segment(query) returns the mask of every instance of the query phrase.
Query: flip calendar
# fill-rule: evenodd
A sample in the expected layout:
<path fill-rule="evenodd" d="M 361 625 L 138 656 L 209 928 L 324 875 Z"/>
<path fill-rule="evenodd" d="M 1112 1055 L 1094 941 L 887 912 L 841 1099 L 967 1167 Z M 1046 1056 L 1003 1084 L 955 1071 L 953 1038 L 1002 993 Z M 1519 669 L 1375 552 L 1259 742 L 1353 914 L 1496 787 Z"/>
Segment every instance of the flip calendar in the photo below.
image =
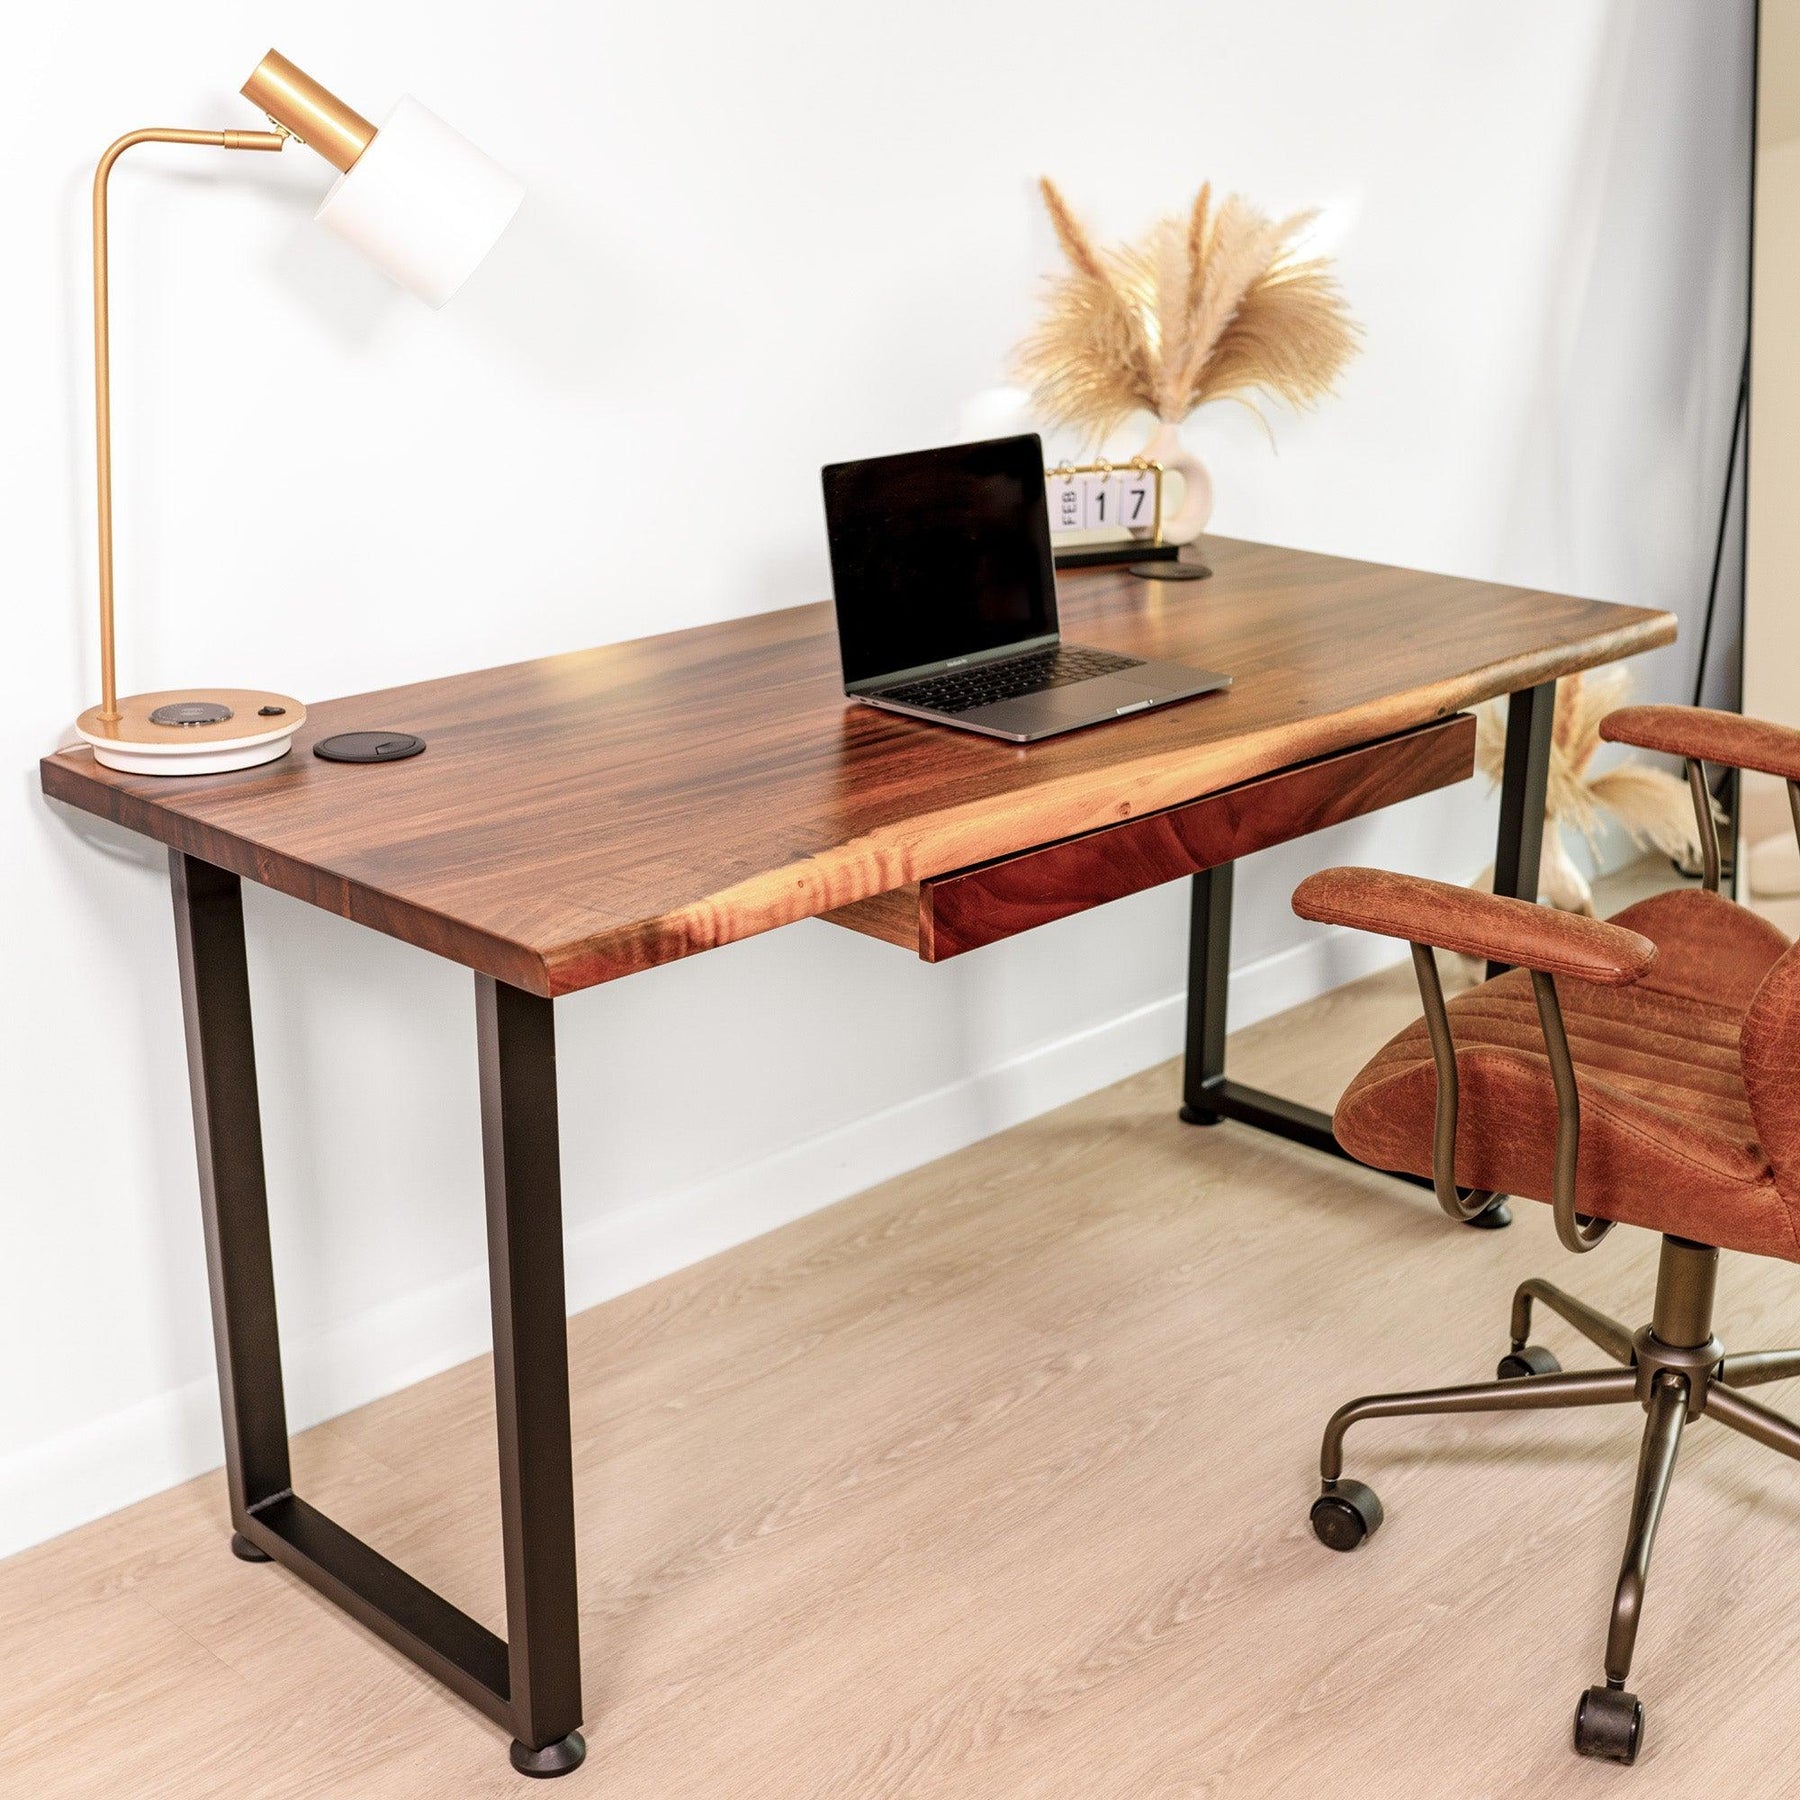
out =
<path fill-rule="evenodd" d="M 1061 464 L 1046 475 L 1052 533 L 1083 531 L 1141 535 L 1154 545 L 1161 545 L 1163 470 L 1160 464 L 1138 457 L 1123 465 L 1102 461 L 1083 465 Z"/>

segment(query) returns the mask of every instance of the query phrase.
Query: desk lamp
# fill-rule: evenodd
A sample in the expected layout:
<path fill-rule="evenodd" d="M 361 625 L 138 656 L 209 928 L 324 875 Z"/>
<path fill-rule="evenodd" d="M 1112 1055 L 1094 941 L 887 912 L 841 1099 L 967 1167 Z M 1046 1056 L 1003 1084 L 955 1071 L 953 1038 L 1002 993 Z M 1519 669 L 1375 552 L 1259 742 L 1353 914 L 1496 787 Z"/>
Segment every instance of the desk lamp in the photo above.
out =
<path fill-rule="evenodd" d="M 97 166 L 93 190 L 94 334 L 102 702 L 81 714 L 76 729 L 104 766 L 141 775 L 201 775 L 251 767 L 284 755 L 307 714 L 293 697 L 253 690 L 196 688 L 118 697 L 115 664 L 106 188 L 112 167 L 125 150 L 144 142 L 279 152 L 289 140 L 309 146 L 340 172 L 315 214 L 407 290 L 436 309 L 447 301 L 496 242 L 523 198 L 523 185 L 419 102 L 404 96 L 379 130 L 272 49 L 240 91 L 269 117 L 273 131 L 210 131 L 152 128 L 133 131 L 110 145 Z"/>

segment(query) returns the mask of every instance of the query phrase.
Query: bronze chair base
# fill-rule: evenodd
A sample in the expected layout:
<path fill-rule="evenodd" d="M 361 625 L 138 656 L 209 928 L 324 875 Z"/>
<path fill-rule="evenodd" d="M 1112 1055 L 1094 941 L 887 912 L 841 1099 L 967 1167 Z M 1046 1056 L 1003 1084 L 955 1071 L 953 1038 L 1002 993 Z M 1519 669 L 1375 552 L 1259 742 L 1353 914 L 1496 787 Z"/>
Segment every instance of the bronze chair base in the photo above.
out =
<path fill-rule="evenodd" d="M 1736 1390 L 1800 1375 L 1800 1349 L 1727 1356 L 1712 1329 L 1718 1251 L 1698 1242 L 1664 1236 L 1652 1322 L 1635 1333 L 1549 1283 L 1533 1278 L 1518 1287 L 1512 1306 L 1512 1345 L 1494 1382 L 1361 1398 L 1339 1408 L 1326 1427 L 1321 1452 L 1322 1491 L 1312 1510 L 1313 1529 L 1334 1550 L 1353 1550 L 1379 1527 L 1383 1513 L 1372 1489 L 1342 1474 L 1342 1442 L 1350 1425 L 1369 1419 L 1433 1414 L 1544 1409 L 1637 1402 L 1647 1413 L 1624 1554 L 1613 1602 L 1605 1659 L 1605 1681 L 1582 1694 L 1574 1721 L 1574 1748 L 1581 1754 L 1630 1764 L 1642 1743 L 1643 1708 L 1626 1690 L 1652 1548 L 1684 1429 L 1693 1419 L 1708 1417 L 1800 1461 L 1800 1427 Z M 1565 1374 L 1549 1351 L 1528 1343 L 1533 1302 L 1551 1309 L 1623 1368 Z"/>

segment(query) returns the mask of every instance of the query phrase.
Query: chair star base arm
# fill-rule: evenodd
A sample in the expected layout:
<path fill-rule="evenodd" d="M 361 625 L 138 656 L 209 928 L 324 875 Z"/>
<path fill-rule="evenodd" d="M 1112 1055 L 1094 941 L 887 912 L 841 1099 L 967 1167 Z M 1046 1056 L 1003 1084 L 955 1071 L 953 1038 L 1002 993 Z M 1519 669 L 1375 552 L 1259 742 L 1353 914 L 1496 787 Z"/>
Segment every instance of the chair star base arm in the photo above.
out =
<path fill-rule="evenodd" d="M 1546 1351 L 1533 1352 L 1544 1372 L 1467 1385 L 1361 1397 L 1338 1409 L 1326 1426 L 1320 1450 L 1321 1493 L 1311 1508 L 1314 1534 L 1332 1550 L 1351 1551 L 1383 1524 L 1381 1500 L 1366 1483 L 1344 1476 L 1343 1441 L 1351 1425 L 1377 1419 L 1483 1412 L 1555 1410 L 1636 1402 L 1646 1413 L 1623 1553 L 1612 1599 L 1604 1658 L 1605 1684 L 1588 1689 L 1577 1712 L 1574 1747 L 1583 1755 L 1625 1762 L 1634 1760 L 1641 1737 L 1642 1707 L 1626 1690 L 1641 1621 L 1651 1556 L 1685 1429 L 1696 1419 L 1710 1419 L 1800 1462 L 1800 1426 L 1737 1391 L 1735 1386 L 1800 1374 L 1800 1349 L 1725 1356 L 1711 1328 L 1718 1253 L 1712 1246 L 1664 1235 L 1652 1322 L 1634 1333 L 1548 1283 L 1530 1279 L 1515 1292 L 1511 1322 L 1514 1354 L 1524 1351 L 1534 1301 L 1550 1308 L 1629 1367 L 1564 1373 Z"/>
<path fill-rule="evenodd" d="M 1725 1357 L 1719 1366 L 1718 1379 L 1730 1387 L 1739 1389 L 1800 1376 L 1800 1350 L 1779 1350 L 1743 1353 Z"/>
<path fill-rule="evenodd" d="M 1511 1350 L 1515 1355 L 1526 1350 L 1530 1339 L 1533 1301 L 1547 1307 L 1617 1362 L 1631 1365 L 1635 1355 L 1635 1338 L 1630 1329 L 1546 1280 L 1532 1276 L 1521 1283 L 1515 1292 L 1511 1316 Z M 1780 1376 L 1765 1376 L 1760 1379 L 1776 1379 Z"/>
<path fill-rule="evenodd" d="M 1630 1369 L 1558 1373 L 1523 1379 L 1514 1378 L 1400 1393 L 1363 1396 L 1340 1407 L 1327 1424 L 1320 1455 L 1321 1482 L 1328 1487 L 1342 1477 L 1343 1468 L 1342 1443 L 1351 1425 L 1372 1419 L 1477 1412 L 1556 1409 L 1579 1406 L 1622 1404 L 1638 1400 L 1638 1381 Z"/>

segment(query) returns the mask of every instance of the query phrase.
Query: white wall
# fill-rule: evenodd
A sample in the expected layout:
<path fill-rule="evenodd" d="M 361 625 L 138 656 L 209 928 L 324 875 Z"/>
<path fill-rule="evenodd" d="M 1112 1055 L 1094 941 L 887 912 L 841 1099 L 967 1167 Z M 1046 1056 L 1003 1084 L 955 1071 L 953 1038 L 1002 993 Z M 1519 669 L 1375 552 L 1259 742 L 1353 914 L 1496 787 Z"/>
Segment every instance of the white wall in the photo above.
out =
<path fill-rule="evenodd" d="M 137 150 L 115 178 L 121 664 L 130 690 L 199 678 L 327 696 L 818 598 L 828 591 L 816 482 L 822 461 L 949 437 L 971 395 L 999 379 L 1052 255 L 1030 182 L 1050 170 L 1099 229 L 1133 231 L 1209 177 L 1276 208 L 1325 202 L 1369 346 L 1333 405 L 1277 424 L 1279 455 L 1235 413 L 1197 423 L 1192 439 L 1215 466 L 1221 531 L 1689 610 L 1703 585 L 1740 341 L 1748 5 L 1526 0 L 1502 10 L 1411 0 L 1095 8 L 1059 0 L 863 5 L 286 4 L 84 2 L 15 19 L 6 60 L 0 574 L 10 652 L 0 666 L 5 997 L 0 1017 L 0 1550 L 49 1534 L 217 1460 L 209 1336 L 165 873 L 157 851 L 42 800 L 33 764 L 95 695 L 85 192 L 97 151 L 138 123 L 252 124 L 234 90 L 270 41 L 375 115 L 403 88 L 421 95 L 523 175 L 531 195 L 512 234 L 448 312 L 427 315 L 308 223 L 326 173 L 314 157 Z M 932 971 L 879 944 L 811 923 L 568 1001 L 560 1010 L 572 1303 L 582 1305 L 1175 1051 L 1184 896 L 1170 889 Z M 470 979 L 457 969 L 259 890 L 247 899 L 293 1415 L 314 1420 L 485 1345 Z M 1493 813 L 1463 790 L 1253 862 L 1240 882 L 1239 1017 L 1288 1003 L 1363 967 L 1367 951 L 1301 933 L 1284 896 L 1304 868 L 1351 855 L 1466 879 L 1486 860 Z M 1650 691 L 1680 690 L 1681 651 L 1654 668 Z"/>

